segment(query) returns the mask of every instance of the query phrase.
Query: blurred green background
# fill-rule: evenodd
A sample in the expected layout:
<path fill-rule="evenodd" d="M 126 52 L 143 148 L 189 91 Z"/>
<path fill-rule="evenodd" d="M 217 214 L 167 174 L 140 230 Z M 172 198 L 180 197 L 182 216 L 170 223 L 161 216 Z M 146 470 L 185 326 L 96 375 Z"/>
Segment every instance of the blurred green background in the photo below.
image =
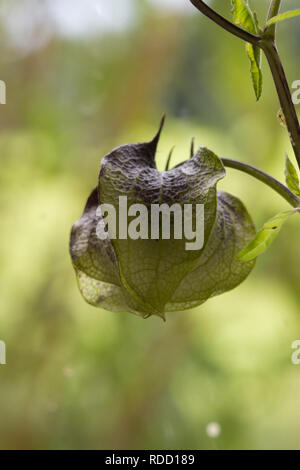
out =
<path fill-rule="evenodd" d="M 206 145 L 220 156 L 239 159 L 258 166 L 283 180 L 285 150 L 292 156 L 286 132 L 276 117 L 279 106 L 268 68 L 264 62 L 264 92 L 260 103 L 255 102 L 244 44 L 201 16 L 186 0 L 2 0 L 0 4 L 0 78 L 7 84 L 7 105 L 0 105 L 0 205 L 1 209 L 0 278 L 0 337 L 7 345 L 7 365 L 0 365 L 0 449 L 140 449 L 233 449 L 300 448 L 300 367 L 291 364 L 292 342 L 300 338 L 299 239 L 299 220 L 291 220 L 274 245 L 258 262 L 256 268 L 246 282 L 232 292 L 213 299 L 195 310 L 169 314 L 166 323 L 155 317 L 143 320 L 127 313 L 117 314 L 95 309 L 85 303 L 78 291 L 68 252 L 69 233 L 72 224 L 80 215 L 88 195 L 96 183 L 101 157 L 120 144 L 151 139 L 163 112 L 167 112 L 167 122 L 160 144 L 157 158 L 159 167 L 163 168 L 170 148 L 175 144 L 174 165 L 187 158 L 191 138 L 195 136 L 197 145 Z M 258 226 L 288 205 L 271 190 L 247 176 L 230 169 L 220 188 L 228 189 L 244 201 Z M 300 20 L 294 19 L 279 26 L 278 42 L 290 83 L 300 78 Z M 269 1 L 251 0 L 262 23 L 265 17 Z M 230 0 L 216 0 L 211 3 L 223 14 L 230 18 Z M 213 440 L 205 431 L 210 422 L 220 423 L 221 434 Z M 298 0 L 285 0 L 284 9 L 298 8 Z"/>

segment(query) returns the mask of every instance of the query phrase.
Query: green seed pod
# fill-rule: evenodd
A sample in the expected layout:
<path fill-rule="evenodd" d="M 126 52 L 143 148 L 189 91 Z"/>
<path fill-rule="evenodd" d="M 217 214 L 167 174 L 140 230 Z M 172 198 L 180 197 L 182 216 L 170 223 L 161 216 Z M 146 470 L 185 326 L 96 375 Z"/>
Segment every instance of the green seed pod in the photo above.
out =
<path fill-rule="evenodd" d="M 162 126 L 152 142 L 125 145 L 117 148 L 102 159 L 98 185 L 91 194 L 81 217 L 72 227 L 70 246 L 71 258 L 76 273 L 80 291 L 87 302 L 94 306 L 117 312 L 131 312 L 146 318 L 155 314 L 165 319 L 165 313 L 193 308 L 203 303 L 211 297 L 233 289 L 247 277 L 256 261 L 240 262 L 236 256 L 255 236 L 255 228 L 245 207 L 238 199 L 228 193 L 217 191 L 217 182 L 225 176 L 225 169 L 220 159 L 207 148 L 201 147 L 189 160 L 170 170 L 159 173 L 155 163 L 155 154 Z M 162 238 L 161 219 L 158 237 L 145 239 L 120 236 L 121 209 L 118 198 L 126 196 L 128 207 L 139 203 L 150 210 L 153 205 L 177 205 L 183 208 L 187 204 L 202 205 L 204 212 L 203 243 L 199 249 L 187 249 L 188 240 L 184 234 L 180 239 L 172 235 L 167 239 Z M 117 236 L 112 237 L 110 230 L 103 239 L 99 238 L 97 228 L 105 223 L 99 204 L 112 205 L 116 210 Z M 128 217 L 126 229 L 134 218 Z M 196 216 L 193 212 L 192 223 L 194 227 Z M 150 232 L 151 221 L 149 217 L 147 224 Z M 171 227 L 175 223 L 171 216 Z"/>

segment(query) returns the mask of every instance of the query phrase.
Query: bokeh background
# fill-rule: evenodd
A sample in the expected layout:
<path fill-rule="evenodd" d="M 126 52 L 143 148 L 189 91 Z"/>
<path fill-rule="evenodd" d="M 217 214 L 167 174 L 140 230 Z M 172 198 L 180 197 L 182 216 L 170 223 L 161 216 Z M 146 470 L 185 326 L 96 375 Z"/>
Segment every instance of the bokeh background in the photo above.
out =
<path fill-rule="evenodd" d="M 69 233 L 72 224 L 80 215 L 87 197 L 97 180 L 101 157 L 119 144 L 148 140 L 153 136 L 163 112 L 168 114 L 156 161 L 163 168 L 170 148 L 175 145 L 174 164 L 187 158 L 191 138 L 195 136 L 197 145 L 206 145 L 221 156 L 240 159 L 258 166 L 283 180 L 285 151 L 291 152 L 286 132 L 276 117 L 279 106 L 269 71 L 264 62 L 264 92 L 260 103 L 255 102 L 244 44 L 204 18 L 185 0 L 2 0 L 0 4 L 0 78 L 7 84 L 7 105 L 0 105 L 0 337 L 7 345 L 7 365 L 0 365 L 0 449 L 259 449 L 300 448 L 300 367 L 291 364 L 292 342 L 300 338 L 299 239 L 299 221 L 291 219 L 272 248 L 261 258 L 248 280 L 234 291 L 213 299 L 197 309 L 170 314 L 165 325 L 158 317 L 143 320 L 127 313 L 116 314 L 92 308 L 80 297 L 68 252 Z M 271 190 L 247 176 L 228 169 L 228 175 L 219 188 L 228 189 L 244 201 L 258 226 L 288 205 Z M 300 22 L 295 19 L 278 26 L 278 42 L 290 84 L 300 77 Z M 251 0 L 262 24 L 268 8 L 268 0 Z M 214 0 L 214 7 L 230 18 L 230 0 Z M 221 434 L 213 439 L 206 430 L 210 422 L 219 423 Z M 285 9 L 298 8 L 298 0 L 285 0 Z"/>

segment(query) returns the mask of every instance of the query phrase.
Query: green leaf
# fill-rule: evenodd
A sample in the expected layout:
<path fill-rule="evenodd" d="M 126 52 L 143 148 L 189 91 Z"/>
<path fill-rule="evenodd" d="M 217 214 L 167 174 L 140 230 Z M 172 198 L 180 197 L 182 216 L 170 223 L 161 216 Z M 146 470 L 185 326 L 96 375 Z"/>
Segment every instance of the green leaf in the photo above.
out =
<path fill-rule="evenodd" d="M 151 315 L 164 316 L 166 312 L 189 309 L 201 304 L 211 297 L 222 293 L 234 288 L 246 278 L 254 267 L 255 262 L 242 263 L 236 258 L 239 251 L 255 236 L 255 228 L 250 217 L 242 203 L 233 196 L 223 192 L 218 192 L 216 187 L 219 180 L 225 176 L 225 169 L 220 159 L 211 151 L 206 148 L 201 147 L 190 160 L 168 171 L 160 172 L 156 169 L 155 156 L 158 135 L 154 140 L 148 143 L 126 145 L 119 147 L 102 159 L 98 187 L 92 192 L 82 215 L 72 228 L 70 250 L 79 288 L 85 300 L 92 305 L 112 311 L 123 312 L 127 311 L 146 318 Z M 99 212 L 99 204 L 110 204 L 114 206 L 119 220 L 119 196 L 126 196 L 128 206 L 138 203 L 150 208 L 154 204 L 204 204 L 204 246 L 199 250 L 186 251 L 186 239 L 140 239 L 122 238 L 100 240 L 96 236 L 98 223 L 104 220 Z"/>
<path fill-rule="evenodd" d="M 251 64 L 250 69 L 251 76 L 254 89 L 257 101 L 261 98 L 263 83 L 263 79 L 261 67 L 261 56 L 262 52 L 260 48 L 256 47 L 249 43 L 246 43 L 246 50 Z"/>
<path fill-rule="evenodd" d="M 298 197 L 300 197 L 300 193 L 299 180 L 297 172 L 293 164 L 290 160 L 286 154 L 285 176 L 286 178 L 286 183 L 290 190 Z"/>
<path fill-rule="evenodd" d="M 248 1 L 244 0 L 232 0 L 232 11 L 234 22 L 239 25 L 247 31 L 253 34 L 258 34 L 259 30 L 256 14 L 252 12 L 249 6 Z M 262 93 L 263 79 L 261 65 L 262 52 L 260 48 L 249 43 L 246 43 L 246 50 L 251 64 L 250 71 L 256 98 L 258 101 L 260 98 Z"/>
<path fill-rule="evenodd" d="M 299 211 L 299 209 L 293 209 L 280 213 L 274 217 L 264 224 L 263 228 L 259 231 L 255 237 L 238 255 L 238 260 L 242 262 L 247 262 L 254 259 L 258 256 L 266 251 L 267 249 L 273 242 L 279 233 L 283 225 L 290 217 L 292 215 Z"/>
<path fill-rule="evenodd" d="M 274 17 L 267 21 L 266 26 L 269 26 L 275 23 L 286 20 L 287 19 L 295 17 L 300 15 L 300 9 L 295 9 L 297 10 L 288 11 L 278 15 Z"/>
<path fill-rule="evenodd" d="M 247 31 L 255 35 L 258 31 L 257 22 L 257 18 L 253 13 L 250 8 L 247 0 L 232 0 L 232 10 L 233 18 L 235 23 L 240 25 Z"/>

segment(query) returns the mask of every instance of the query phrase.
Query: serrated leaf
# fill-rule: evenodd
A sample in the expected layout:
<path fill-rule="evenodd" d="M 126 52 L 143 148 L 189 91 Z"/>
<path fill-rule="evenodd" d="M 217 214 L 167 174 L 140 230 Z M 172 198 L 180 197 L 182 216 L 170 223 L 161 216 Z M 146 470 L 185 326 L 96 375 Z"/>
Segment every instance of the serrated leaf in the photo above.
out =
<path fill-rule="evenodd" d="M 273 242 L 278 235 L 283 225 L 291 216 L 299 211 L 299 209 L 294 209 L 286 211 L 280 213 L 266 222 L 261 230 L 257 234 L 253 240 L 238 254 L 238 260 L 242 262 L 248 262 L 254 259 L 258 256 L 265 252 L 267 249 Z"/>
<path fill-rule="evenodd" d="M 253 34 L 257 34 L 259 29 L 258 22 L 256 14 L 251 11 L 248 1 L 244 0 L 232 0 L 232 11 L 234 22 L 239 25 L 247 31 Z M 261 65 L 262 52 L 260 48 L 247 42 L 246 47 L 247 54 L 249 58 L 251 67 L 250 68 L 250 72 L 257 101 L 260 99 L 262 93 L 263 79 Z"/>
<path fill-rule="evenodd" d="M 274 17 L 267 21 L 266 26 L 270 26 L 275 23 L 289 19 L 300 15 L 300 9 L 295 9 L 297 10 L 293 10 L 282 13 Z"/>
<path fill-rule="evenodd" d="M 255 262 L 243 263 L 237 260 L 237 255 L 243 246 L 253 238 L 255 229 L 250 217 L 242 203 L 233 196 L 222 192 L 217 192 L 216 185 L 225 175 L 225 169 L 220 159 L 211 151 L 206 148 L 201 147 L 190 160 L 184 162 L 181 166 L 165 172 L 158 172 L 155 163 L 156 139 L 149 143 L 124 145 L 114 150 L 102 160 L 98 188 L 92 192 L 81 218 L 73 226 L 71 238 L 70 250 L 80 290 L 86 301 L 92 305 L 112 311 L 129 311 L 145 318 L 153 314 L 164 317 L 165 312 L 188 309 L 201 304 L 211 297 L 234 288 L 246 278 L 253 268 Z M 193 251 L 186 251 L 186 239 L 155 240 L 107 238 L 103 241 L 96 238 L 96 227 L 102 217 L 97 208 L 98 203 L 112 204 L 116 209 L 118 221 L 118 205 L 120 196 L 127 196 L 128 206 L 139 203 L 149 207 L 153 204 L 168 204 L 179 203 L 204 204 L 205 214 L 205 238 L 203 248 Z"/>
<path fill-rule="evenodd" d="M 293 164 L 290 160 L 286 154 L 285 174 L 286 179 L 286 183 L 289 188 L 296 196 L 300 197 L 300 193 L 299 180 L 298 176 L 297 171 Z"/>

